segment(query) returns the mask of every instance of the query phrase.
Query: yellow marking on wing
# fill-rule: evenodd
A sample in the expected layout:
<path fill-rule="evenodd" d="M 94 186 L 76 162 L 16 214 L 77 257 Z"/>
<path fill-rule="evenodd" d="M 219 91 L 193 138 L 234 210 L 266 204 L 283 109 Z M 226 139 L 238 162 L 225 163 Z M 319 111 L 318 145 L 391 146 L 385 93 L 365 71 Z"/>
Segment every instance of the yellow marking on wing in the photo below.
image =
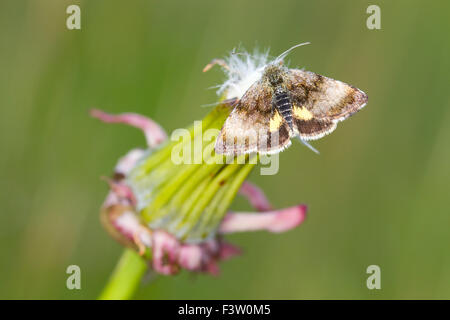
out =
<path fill-rule="evenodd" d="M 274 116 L 270 119 L 270 132 L 272 132 L 277 131 L 280 127 L 283 120 L 281 116 L 278 112 L 279 111 L 275 111 L 275 112 Z"/>
<path fill-rule="evenodd" d="M 304 107 L 303 106 L 301 107 L 294 106 L 293 109 L 294 116 L 298 119 L 306 121 L 311 120 L 314 116 L 311 112 Z"/>

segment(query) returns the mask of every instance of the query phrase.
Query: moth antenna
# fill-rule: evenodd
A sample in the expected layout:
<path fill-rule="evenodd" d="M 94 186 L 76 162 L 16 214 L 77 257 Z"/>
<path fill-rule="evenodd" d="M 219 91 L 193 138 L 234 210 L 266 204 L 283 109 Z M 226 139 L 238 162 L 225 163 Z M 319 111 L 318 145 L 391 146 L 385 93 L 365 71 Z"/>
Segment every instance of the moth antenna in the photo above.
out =
<path fill-rule="evenodd" d="M 202 107 L 211 107 L 225 104 L 230 106 L 234 106 L 238 101 L 238 99 L 236 98 L 230 98 L 232 99 L 227 99 L 220 101 L 214 102 L 216 103 L 204 104 L 200 106 Z"/>
<path fill-rule="evenodd" d="M 315 153 L 318 154 L 319 154 L 321 153 L 306 141 L 302 139 L 299 136 L 298 138 L 302 144 L 303 144 Z"/>
<path fill-rule="evenodd" d="M 298 44 L 290 48 L 278 56 L 275 60 L 276 61 L 283 60 L 290 52 L 291 51 L 294 49 L 299 47 L 302 46 L 310 44 L 310 42 L 306 42 L 304 43 Z"/>
<path fill-rule="evenodd" d="M 212 107 L 216 106 L 220 104 L 220 102 L 214 102 L 216 103 L 204 104 L 200 105 L 200 107 L 205 108 Z"/>

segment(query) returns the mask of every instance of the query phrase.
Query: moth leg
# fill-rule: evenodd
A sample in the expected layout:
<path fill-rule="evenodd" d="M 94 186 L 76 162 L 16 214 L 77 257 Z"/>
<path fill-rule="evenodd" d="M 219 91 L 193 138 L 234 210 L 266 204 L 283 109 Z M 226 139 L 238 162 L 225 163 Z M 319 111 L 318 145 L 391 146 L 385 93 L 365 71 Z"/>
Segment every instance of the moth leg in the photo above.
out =
<path fill-rule="evenodd" d="M 304 145 L 314 152 L 314 153 L 319 154 L 321 153 L 310 144 L 306 141 L 302 139 L 299 137 L 298 136 L 299 141 Z"/>
<path fill-rule="evenodd" d="M 220 59 L 213 59 L 210 63 L 205 66 L 202 71 L 205 72 L 209 71 L 214 65 L 218 65 L 227 70 L 230 71 L 230 67 L 228 65 L 225 61 L 226 60 Z"/>
<path fill-rule="evenodd" d="M 221 104 L 225 104 L 231 107 L 232 107 L 236 106 L 239 101 L 239 99 L 237 98 L 229 98 L 231 99 L 226 99 L 220 102 Z"/>

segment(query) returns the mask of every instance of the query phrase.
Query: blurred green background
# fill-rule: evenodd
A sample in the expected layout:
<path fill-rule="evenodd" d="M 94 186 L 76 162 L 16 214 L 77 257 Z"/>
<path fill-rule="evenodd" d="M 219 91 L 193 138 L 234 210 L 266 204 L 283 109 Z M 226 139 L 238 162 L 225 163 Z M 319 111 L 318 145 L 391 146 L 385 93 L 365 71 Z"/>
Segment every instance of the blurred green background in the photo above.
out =
<path fill-rule="evenodd" d="M 2 0 L 0 6 L 0 166 L 1 170 L 0 259 L 0 298 L 80 299 L 97 297 L 123 249 L 105 233 L 99 222 L 99 208 L 109 188 L 99 177 L 110 174 L 117 159 L 131 148 L 145 145 L 144 138 L 138 130 L 119 125 L 106 125 L 89 117 L 88 108 L 95 107 L 112 112 L 137 112 L 150 116 L 170 131 L 202 118 L 209 110 L 200 106 L 216 101 L 215 91 L 206 89 L 224 80 L 218 68 L 204 75 L 201 70 L 212 58 L 223 56 L 237 45 L 270 47 L 273 56 L 300 42 L 311 41 L 311 45 L 296 50 L 289 56 L 290 64 L 347 82 L 364 90 L 369 96 L 369 106 L 343 124 L 330 136 L 312 144 L 322 152 L 319 156 L 297 143 L 281 155 L 280 172 L 274 176 L 260 176 L 256 169 L 250 179 L 261 185 L 277 208 L 305 202 L 310 209 L 307 221 L 298 229 L 279 235 L 262 232 L 233 235 L 227 238 L 245 249 L 244 255 L 221 265 L 222 275 L 216 277 L 183 273 L 174 277 L 160 277 L 141 287 L 137 295 L 140 299 L 224 298 L 271 299 L 363 299 L 450 298 L 450 138 L 449 59 L 450 1 L 238 1 L 150 1 Z M 82 274 L 82 289 L 70 291 L 66 287 L 66 267 L 72 264 L 80 265 Z M 80 4 L 82 30 L 66 29 L 66 7 L 71 4 Z M 373 264 L 381 266 L 381 290 L 368 290 L 366 286 L 366 267 Z M 381 7 L 382 30 L 368 30 L 366 9 L 372 3 Z M 243 199 L 236 199 L 234 207 L 250 209 Z"/>

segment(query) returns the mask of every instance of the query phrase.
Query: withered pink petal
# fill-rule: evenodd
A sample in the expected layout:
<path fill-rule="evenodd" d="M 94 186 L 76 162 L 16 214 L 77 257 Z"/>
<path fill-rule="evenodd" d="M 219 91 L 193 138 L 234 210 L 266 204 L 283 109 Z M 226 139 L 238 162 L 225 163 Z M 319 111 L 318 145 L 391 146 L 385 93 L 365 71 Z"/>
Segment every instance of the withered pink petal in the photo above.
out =
<path fill-rule="evenodd" d="M 114 170 L 115 173 L 120 175 L 127 176 L 128 174 L 135 165 L 138 160 L 142 157 L 145 152 L 144 150 L 140 149 L 132 149 L 124 156 L 120 158 Z"/>
<path fill-rule="evenodd" d="M 202 252 L 202 248 L 198 245 L 183 245 L 180 249 L 178 261 L 181 267 L 193 271 L 197 271 L 201 270 L 202 266 L 202 262 L 204 253 Z"/>
<path fill-rule="evenodd" d="M 149 231 L 145 229 L 141 226 L 140 221 L 134 212 L 130 211 L 125 211 L 112 222 L 118 231 L 120 231 L 122 235 L 126 236 L 128 239 L 133 240 L 136 235 L 144 246 L 151 247 L 152 243 L 152 239 Z"/>
<path fill-rule="evenodd" d="M 127 124 L 142 130 L 146 138 L 147 143 L 149 147 L 155 147 L 167 139 L 167 135 L 163 129 L 155 122 L 149 118 L 138 114 L 130 113 L 126 113 L 114 115 L 107 113 L 97 109 L 92 109 L 90 112 L 91 116 L 95 117 L 104 122 L 109 123 L 120 123 Z"/>
<path fill-rule="evenodd" d="M 252 213 L 228 213 L 220 226 L 220 233 L 229 233 L 247 231 L 266 230 L 272 232 L 281 232 L 286 231 L 295 227 L 302 223 L 305 219 L 307 208 L 304 204 L 284 209 L 256 214 Z"/>
<path fill-rule="evenodd" d="M 234 256 L 239 255 L 242 253 L 241 249 L 236 246 L 232 245 L 228 243 L 223 243 L 220 249 L 219 256 L 221 261 L 222 260 L 226 260 Z"/>
<path fill-rule="evenodd" d="M 110 191 L 107 196 L 104 202 L 103 203 L 102 207 L 108 207 L 117 204 L 121 204 L 125 205 L 129 204 L 128 202 L 124 202 L 114 191 Z"/>
<path fill-rule="evenodd" d="M 115 181 L 107 177 L 102 178 L 107 181 L 110 187 L 112 192 L 120 199 L 127 200 L 131 205 L 135 205 L 136 203 L 136 199 L 130 187 L 124 183 Z"/>
<path fill-rule="evenodd" d="M 153 248 L 153 268 L 158 272 L 162 274 L 168 275 L 172 275 L 178 272 L 177 261 L 178 256 L 179 252 L 179 242 L 171 235 L 164 231 L 157 230 L 153 232 L 152 242 Z"/>
<path fill-rule="evenodd" d="M 239 193 L 240 194 L 247 198 L 250 203 L 253 207 L 259 211 L 267 211 L 272 210 L 272 207 L 264 193 L 259 187 L 247 181 L 245 181 L 241 186 Z"/>
<path fill-rule="evenodd" d="M 205 273 L 206 272 L 214 276 L 218 276 L 220 272 L 220 270 L 218 264 L 216 260 L 210 260 L 207 264 L 205 269 Z"/>
<path fill-rule="evenodd" d="M 226 260 L 236 255 L 242 254 L 239 248 L 228 243 L 223 242 L 217 239 L 215 240 L 211 240 L 207 242 L 200 245 L 203 249 L 203 261 L 202 271 L 210 274 L 215 276 L 219 275 L 220 270 L 219 267 L 219 261 Z"/>

